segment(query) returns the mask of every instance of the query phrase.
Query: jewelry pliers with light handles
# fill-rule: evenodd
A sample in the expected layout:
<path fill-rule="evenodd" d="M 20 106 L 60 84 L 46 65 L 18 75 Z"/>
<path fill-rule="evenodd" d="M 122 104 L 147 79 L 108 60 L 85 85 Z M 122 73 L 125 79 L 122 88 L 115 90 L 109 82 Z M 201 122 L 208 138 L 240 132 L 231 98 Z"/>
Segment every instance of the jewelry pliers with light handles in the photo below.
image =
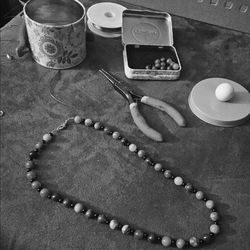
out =
<path fill-rule="evenodd" d="M 148 137 L 154 140 L 159 142 L 163 141 L 163 137 L 160 133 L 149 126 L 144 118 L 139 111 L 137 102 L 139 101 L 143 103 L 153 107 L 165 112 L 181 127 L 185 127 L 186 123 L 184 117 L 173 107 L 169 104 L 162 101 L 158 99 L 147 96 L 138 95 L 133 91 L 121 85 L 125 85 L 111 74 L 103 69 L 98 70 L 107 78 L 116 91 L 122 95 L 129 103 L 130 112 L 135 123 L 140 130 Z"/>

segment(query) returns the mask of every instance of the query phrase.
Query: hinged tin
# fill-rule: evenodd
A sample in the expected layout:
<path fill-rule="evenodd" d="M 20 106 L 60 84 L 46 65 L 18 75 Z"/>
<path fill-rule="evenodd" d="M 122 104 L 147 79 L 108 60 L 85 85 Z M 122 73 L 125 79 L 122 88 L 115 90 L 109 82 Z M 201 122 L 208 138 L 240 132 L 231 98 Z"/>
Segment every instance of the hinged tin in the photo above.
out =
<path fill-rule="evenodd" d="M 173 33 L 171 16 L 167 12 L 162 12 L 139 10 L 134 10 L 128 9 L 123 12 L 122 36 L 122 40 L 124 48 L 123 53 L 125 75 L 131 79 L 158 80 L 175 80 L 180 76 L 181 66 L 177 52 L 173 44 Z M 179 69 L 146 69 L 146 66 L 154 64 L 154 60 L 162 58 L 171 58 L 173 62 L 177 63 L 179 65 Z"/>

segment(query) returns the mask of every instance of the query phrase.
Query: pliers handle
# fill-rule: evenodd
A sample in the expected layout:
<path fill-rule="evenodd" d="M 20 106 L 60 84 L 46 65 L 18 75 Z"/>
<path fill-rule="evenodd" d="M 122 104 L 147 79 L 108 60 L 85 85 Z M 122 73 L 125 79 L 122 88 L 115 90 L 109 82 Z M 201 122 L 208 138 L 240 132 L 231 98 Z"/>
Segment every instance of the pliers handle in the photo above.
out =
<path fill-rule="evenodd" d="M 138 108 L 138 104 L 137 101 L 141 101 L 140 102 L 148 105 L 158 109 L 166 113 L 181 127 L 185 127 L 186 123 L 184 118 L 177 110 L 167 103 L 155 98 L 147 96 L 143 96 L 139 99 L 137 94 L 133 99 L 133 95 L 130 94 L 133 101 L 130 101 L 129 104 L 130 111 L 133 119 L 138 128 L 148 137 L 156 141 L 163 141 L 163 137 L 160 133 L 149 126 L 144 118 L 141 114 Z"/>

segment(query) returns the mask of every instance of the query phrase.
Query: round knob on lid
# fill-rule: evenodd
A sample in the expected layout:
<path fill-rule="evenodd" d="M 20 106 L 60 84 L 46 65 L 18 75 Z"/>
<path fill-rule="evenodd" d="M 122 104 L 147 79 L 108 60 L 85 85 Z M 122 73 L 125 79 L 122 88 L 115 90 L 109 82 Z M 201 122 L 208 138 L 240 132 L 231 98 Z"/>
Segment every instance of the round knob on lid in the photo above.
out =
<path fill-rule="evenodd" d="M 227 83 L 222 83 L 220 84 L 219 84 L 215 90 L 215 95 L 218 100 L 224 102 L 231 100 L 234 95 L 234 89 L 231 84 Z"/>

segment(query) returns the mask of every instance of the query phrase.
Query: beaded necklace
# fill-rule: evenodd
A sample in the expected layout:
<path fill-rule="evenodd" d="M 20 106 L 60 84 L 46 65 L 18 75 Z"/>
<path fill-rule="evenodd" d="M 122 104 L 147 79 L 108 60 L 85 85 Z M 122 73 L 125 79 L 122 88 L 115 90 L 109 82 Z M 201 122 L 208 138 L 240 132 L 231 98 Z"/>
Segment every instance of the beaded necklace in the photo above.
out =
<path fill-rule="evenodd" d="M 196 247 L 210 242 L 212 238 L 219 233 L 220 229 L 218 222 L 219 216 L 216 210 L 214 201 L 207 198 L 203 192 L 194 188 L 192 184 L 184 182 L 182 177 L 174 175 L 171 170 L 164 168 L 161 163 L 154 162 L 146 153 L 144 150 L 140 149 L 133 143 L 131 143 L 117 131 L 113 131 L 99 122 L 95 122 L 88 118 L 84 119 L 79 116 L 75 116 L 67 119 L 65 122 L 49 133 L 43 135 L 42 140 L 35 145 L 35 149 L 29 153 L 29 159 L 25 164 L 27 171 L 27 178 L 31 183 L 31 187 L 39 192 L 40 196 L 43 198 L 48 198 L 54 201 L 61 203 L 66 207 L 73 209 L 76 214 L 84 214 L 86 218 L 96 220 L 98 223 L 106 225 L 112 230 L 119 230 L 122 234 L 134 236 L 134 238 L 141 240 L 146 240 L 152 243 L 159 244 L 165 247 L 174 246 L 180 249 L 190 247 Z M 210 211 L 210 218 L 212 222 L 209 228 L 209 232 L 199 237 L 193 236 L 186 240 L 181 238 L 175 239 L 168 235 L 161 235 L 151 232 L 147 232 L 140 229 L 134 228 L 128 224 L 123 224 L 116 219 L 87 207 L 84 203 L 74 201 L 66 197 L 62 197 L 59 193 L 49 190 L 46 186 L 39 182 L 35 171 L 37 160 L 42 151 L 52 140 L 59 132 L 66 128 L 69 123 L 80 124 L 102 131 L 114 139 L 119 141 L 126 147 L 128 147 L 129 151 L 135 154 L 150 166 L 156 171 L 162 173 L 165 178 L 173 181 L 174 184 L 183 188 L 187 192 L 194 195 L 199 200 L 205 203 L 205 205 Z"/>

